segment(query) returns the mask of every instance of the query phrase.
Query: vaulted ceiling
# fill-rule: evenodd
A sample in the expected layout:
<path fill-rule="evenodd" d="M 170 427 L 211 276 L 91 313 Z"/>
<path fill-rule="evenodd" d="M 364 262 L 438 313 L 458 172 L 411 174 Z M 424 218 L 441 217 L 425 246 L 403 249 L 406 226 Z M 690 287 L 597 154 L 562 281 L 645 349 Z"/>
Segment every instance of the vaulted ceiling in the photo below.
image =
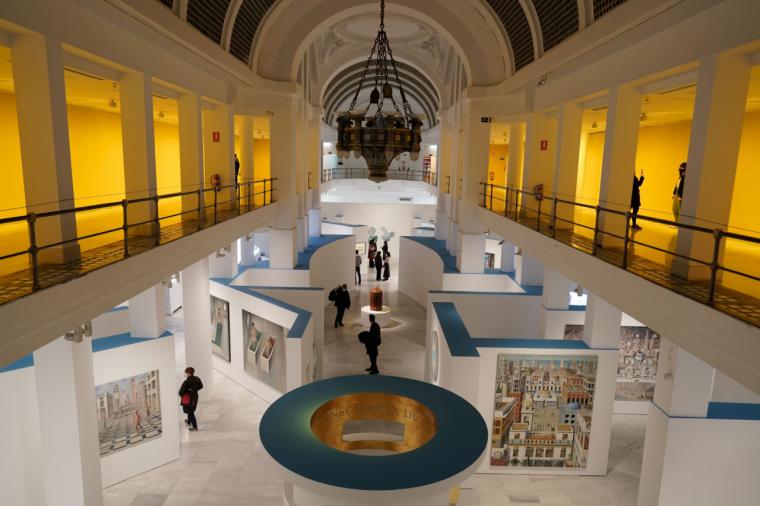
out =
<path fill-rule="evenodd" d="M 494 18 L 498 20 L 508 42 L 508 51 L 511 58 L 507 75 L 519 70 L 576 33 L 625 2 L 627 0 L 469 0 L 484 5 Z M 155 0 L 170 9 L 181 18 L 247 65 L 251 65 L 256 35 L 262 27 L 268 14 L 284 0 Z M 416 2 L 421 12 L 426 10 L 425 2 Z M 435 8 L 435 2 L 430 2 L 429 8 Z"/>

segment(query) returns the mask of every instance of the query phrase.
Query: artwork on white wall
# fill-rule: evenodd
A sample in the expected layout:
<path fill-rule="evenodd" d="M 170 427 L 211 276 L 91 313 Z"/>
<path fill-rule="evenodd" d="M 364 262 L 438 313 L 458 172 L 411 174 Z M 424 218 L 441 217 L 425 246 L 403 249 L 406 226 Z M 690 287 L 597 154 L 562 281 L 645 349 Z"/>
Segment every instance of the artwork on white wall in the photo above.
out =
<path fill-rule="evenodd" d="M 230 331 L 229 302 L 211 295 L 211 330 L 212 352 L 217 356 L 228 362 L 231 362 L 230 347 Z"/>
<path fill-rule="evenodd" d="M 619 401 L 651 401 L 654 397 L 655 382 L 660 351 L 660 335 L 647 327 L 637 326 L 620 326 L 620 334 L 618 367 L 615 399 Z M 582 340 L 584 325 L 569 325 L 565 326 L 565 339 Z"/>
<path fill-rule="evenodd" d="M 281 326 L 267 319 L 243 309 L 242 314 L 244 370 L 249 375 L 265 382 L 279 389 L 284 391 L 284 353 L 279 355 L 276 350 L 284 339 L 285 329 Z"/>
<path fill-rule="evenodd" d="M 587 464 L 597 370 L 597 357 L 578 355 L 523 355 L 502 353 L 497 356 L 493 424 L 490 457 L 491 466 L 495 468 L 512 468 L 519 467 L 585 469 Z"/>
<path fill-rule="evenodd" d="M 162 425 L 159 376 L 158 369 L 96 386 L 95 390 L 100 456 L 105 457 L 116 452 L 134 447 L 145 442 L 159 438 L 162 433 Z"/>
<path fill-rule="evenodd" d="M 434 329 L 431 334 L 431 378 L 433 383 L 438 383 L 439 356 L 439 339 L 438 332 Z"/>

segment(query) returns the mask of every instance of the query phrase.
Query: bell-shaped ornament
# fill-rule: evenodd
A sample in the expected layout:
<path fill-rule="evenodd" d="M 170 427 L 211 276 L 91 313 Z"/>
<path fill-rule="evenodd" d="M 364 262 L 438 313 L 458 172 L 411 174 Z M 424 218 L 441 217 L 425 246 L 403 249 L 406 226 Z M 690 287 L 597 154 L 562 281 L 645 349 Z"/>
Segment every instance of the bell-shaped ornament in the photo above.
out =
<path fill-rule="evenodd" d="M 374 88 L 371 93 L 370 96 L 370 103 L 373 104 L 378 104 L 379 100 L 379 92 L 377 88 Z"/>
<path fill-rule="evenodd" d="M 383 97 L 386 98 L 392 98 L 392 88 L 390 84 L 386 82 L 383 86 Z"/>

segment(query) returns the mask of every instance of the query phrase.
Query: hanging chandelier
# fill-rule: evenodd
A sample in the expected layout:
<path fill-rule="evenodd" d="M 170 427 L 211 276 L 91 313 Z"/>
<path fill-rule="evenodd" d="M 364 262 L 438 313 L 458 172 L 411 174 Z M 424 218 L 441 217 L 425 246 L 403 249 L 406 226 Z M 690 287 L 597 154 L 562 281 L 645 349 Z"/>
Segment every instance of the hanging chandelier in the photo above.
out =
<path fill-rule="evenodd" d="M 336 146 L 338 157 L 345 159 L 353 152 L 355 158 L 364 157 L 369 169 L 369 179 L 376 181 L 386 181 L 388 167 L 391 161 L 402 153 L 409 152 L 412 160 L 419 159 L 421 136 L 422 116 L 413 114 L 400 78 L 384 26 L 385 0 L 380 0 L 380 22 L 379 29 L 359 83 L 348 111 L 337 115 L 338 140 Z M 374 77 L 374 87 L 370 94 L 369 104 L 365 110 L 355 110 L 358 98 L 366 79 Z M 393 86 L 398 87 L 401 102 L 400 107 L 393 95 Z M 393 110 L 383 110 L 385 105 L 392 105 Z"/>

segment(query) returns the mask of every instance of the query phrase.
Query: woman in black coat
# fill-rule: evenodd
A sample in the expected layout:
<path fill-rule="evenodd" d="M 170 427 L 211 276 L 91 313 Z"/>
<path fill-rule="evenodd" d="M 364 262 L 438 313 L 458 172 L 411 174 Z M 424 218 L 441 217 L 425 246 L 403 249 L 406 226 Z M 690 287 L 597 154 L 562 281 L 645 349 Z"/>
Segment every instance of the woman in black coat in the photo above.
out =
<path fill-rule="evenodd" d="M 380 251 L 378 251 L 375 257 L 374 264 L 375 264 L 376 272 L 376 281 L 380 281 L 381 279 L 383 264 L 383 257 Z"/>
<path fill-rule="evenodd" d="M 186 424 L 190 427 L 189 430 L 194 431 L 198 431 L 197 421 L 195 416 L 195 412 L 198 402 L 198 391 L 203 388 L 202 380 L 194 375 L 194 367 L 186 367 L 185 372 L 186 378 L 182 384 L 178 394 L 180 395 L 183 412 L 187 414 Z"/>

